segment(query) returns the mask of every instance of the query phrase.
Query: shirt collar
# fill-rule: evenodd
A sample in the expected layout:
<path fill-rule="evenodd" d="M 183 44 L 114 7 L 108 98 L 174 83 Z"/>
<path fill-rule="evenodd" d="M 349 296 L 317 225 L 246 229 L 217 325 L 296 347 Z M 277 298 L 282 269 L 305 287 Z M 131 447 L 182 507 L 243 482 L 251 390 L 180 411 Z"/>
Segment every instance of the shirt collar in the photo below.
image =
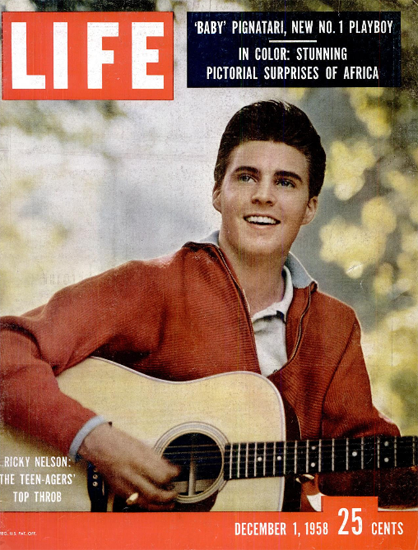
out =
<path fill-rule="evenodd" d="M 289 252 L 286 260 L 284 266 L 289 270 L 293 287 L 298 288 L 305 288 L 309 286 L 314 280 L 309 274 L 301 263 L 292 252 Z M 216 231 L 212 233 L 206 238 L 199 242 L 203 243 L 209 243 L 219 247 L 219 231 Z"/>
<path fill-rule="evenodd" d="M 285 265 L 283 268 L 283 274 L 285 286 L 284 294 L 282 300 L 274 303 L 269 306 L 263 310 L 256 313 L 252 318 L 252 322 L 253 322 L 262 318 L 276 316 L 279 312 L 286 323 L 288 311 L 290 307 L 293 297 L 293 289 L 291 273 Z"/>

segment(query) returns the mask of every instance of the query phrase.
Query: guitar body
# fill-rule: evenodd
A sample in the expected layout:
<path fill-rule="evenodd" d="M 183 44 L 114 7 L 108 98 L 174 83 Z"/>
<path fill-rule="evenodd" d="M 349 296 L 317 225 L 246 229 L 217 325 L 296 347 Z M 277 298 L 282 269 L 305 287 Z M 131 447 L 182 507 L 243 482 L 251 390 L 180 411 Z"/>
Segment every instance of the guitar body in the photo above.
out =
<path fill-rule="evenodd" d="M 199 477 L 195 470 L 201 467 L 193 458 L 178 486 L 179 491 L 178 510 L 251 511 L 283 509 L 285 477 L 224 480 L 224 445 L 236 441 L 246 442 L 285 441 L 286 435 L 284 407 L 277 389 L 266 379 L 254 373 L 234 372 L 188 382 L 170 382 L 154 379 L 109 361 L 90 358 L 79 365 L 63 372 L 57 379 L 62 391 L 109 420 L 113 425 L 146 442 L 160 453 L 169 456 L 171 451 L 185 442 L 190 446 L 196 438 L 204 445 L 210 444 L 215 450 L 215 462 L 208 477 Z M 3 462 L 6 457 L 29 457 L 30 467 L 2 468 L 4 472 L 41 474 L 42 483 L 24 485 L 2 486 L 1 511 L 90 511 L 91 505 L 86 483 L 86 463 L 69 463 L 70 467 L 35 467 L 35 457 L 45 457 L 44 462 L 58 461 L 57 452 L 9 427 L 3 427 L 1 435 L 1 453 Z M 61 502 L 34 502 L 33 491 L 44 492 L 61 491 Z M 44 483 L 45 474 L 71 474 L 71 484 L 53 485 Z M 13 491 L 28 491 L 31 495 L 26 502 L 14 502 Z M 113 504 L 110 497 L 109 508 Z"/>

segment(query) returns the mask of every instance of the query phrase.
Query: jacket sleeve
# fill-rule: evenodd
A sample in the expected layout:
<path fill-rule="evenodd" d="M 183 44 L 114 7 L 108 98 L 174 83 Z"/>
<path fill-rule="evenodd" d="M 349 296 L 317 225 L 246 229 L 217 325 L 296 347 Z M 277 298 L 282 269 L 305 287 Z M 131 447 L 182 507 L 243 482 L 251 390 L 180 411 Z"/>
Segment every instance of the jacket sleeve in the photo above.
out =
<path fill-rule="evenodd" d="M 9 316 L 1 319 L 1 383 L 2 394 L 1 407 L 2 417 L 5 422 L 38 438 L 67 454 L 72 441 L 83 425 L 96 414 L 87 408 L 60 392 L 55 376 L 104 347 L 115 350 L 119 349 L 148 350 L 158 338 L 158 316 L 155 312 L 160 310 L 159 294 L 151 291 L 153 284 L 152 277 L 141 277 L 137 262 L 131 262 L 120 267 L 66 288 L 55 294 L 47 304 L 20 317 Z M 142 302 L 144 295 L 148 297 L 147 308 Z M 149 320 L 150 312 L 154 312 L 154 324 Z"/>
<path fill-rule="evenodd" d="M 368 435 L 399 435 L 399 431 L 395 424 L 381 414 L 373 405 L 370 383 L 363 356 L 360 339 L 360 324 L 355 320 L 346 348 L 336 369 L 326 393 L 323 407 L 322 430 L 322 437 L 336 438 L 341 437 L 360 437 Z"/>

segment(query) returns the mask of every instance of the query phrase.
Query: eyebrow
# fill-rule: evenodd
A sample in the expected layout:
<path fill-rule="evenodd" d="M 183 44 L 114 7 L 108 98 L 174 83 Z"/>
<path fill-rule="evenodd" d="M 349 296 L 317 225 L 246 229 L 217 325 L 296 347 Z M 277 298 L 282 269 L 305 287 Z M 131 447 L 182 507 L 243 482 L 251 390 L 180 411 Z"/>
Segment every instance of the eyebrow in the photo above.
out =
<path fill-rule="evenodd" d="M 280 171 L 276 171 L 274 175 L 277 177 L 285 177 L 292 178 L 301 182 L 302 183 L 303 181 L 300 175 L 294 172 L 290 171 L 282 170 L 278 170 Z M 256 175 L 260 175 L 260 171 L 258 169 L 251 166 L 238 166 L 234 171 L 234 173 L 244 172 L 244 171 L 252 173 Z"/>

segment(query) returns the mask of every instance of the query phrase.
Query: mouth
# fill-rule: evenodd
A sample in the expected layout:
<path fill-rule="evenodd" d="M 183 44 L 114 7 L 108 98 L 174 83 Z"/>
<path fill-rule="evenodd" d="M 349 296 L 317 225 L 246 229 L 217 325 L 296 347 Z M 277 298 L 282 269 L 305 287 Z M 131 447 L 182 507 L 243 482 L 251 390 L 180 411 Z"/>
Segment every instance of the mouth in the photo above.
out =
<path fill-rule="evenodd" d="M 245 221 L 252 224 L 257 225 L 267 226 L 268 225 L 276 225 L 280 224 L 280 221 L 276 219 L 269 216 L 259 215 L 250 215 L 244 217 Z"/>

